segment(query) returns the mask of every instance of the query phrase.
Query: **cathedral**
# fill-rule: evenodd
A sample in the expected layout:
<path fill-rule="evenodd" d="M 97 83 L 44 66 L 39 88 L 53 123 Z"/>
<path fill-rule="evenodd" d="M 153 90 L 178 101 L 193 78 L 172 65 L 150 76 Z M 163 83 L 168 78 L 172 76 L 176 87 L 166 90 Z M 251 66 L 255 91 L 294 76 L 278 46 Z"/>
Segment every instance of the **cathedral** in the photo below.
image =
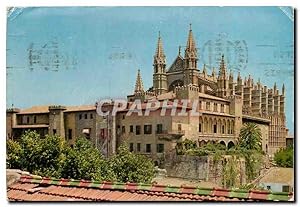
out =
<path fill-rule="evenodd" d="M 261 127 L 263 139 L 262 144 L 263 150 L 271 155 L 280 148 L 285 146 L 287 133 L 285 113 L 285 88 L 283 84 L 281 94 L 275 83 L 273 88 L 269 88 L 261 83 L 259 79 L 256 83 L 250 75 L 243 80 L 239 72 L 236 80 L 231 70 L 227 71 L 224 55 L 221 56 L 218 73 L 213 69 L 209 75 L 204 64 L 201 71 L 198 64 L 199 56 L 197 46 L 194 38 L 192 29 L 190 25 L 184 54 L 181 54 L 181 49 L 179 46 L 179 53 L 171 65 L 167 67 L 166 60 L 166 55 L 164 51 L 162 38 L 159 33 L 156 50 L 153 60 L 153 86 L 146 90 L 144 88 L 140 71 L 138 70 L 134 94 L 128 96 L 128 101 L 133 101 L 136 99 L 140 99 L 144 101 L 156 99 L 157 100 L 169 100 L 180 99 L 199 100 L 199 107 L 200 115 L 196 138 L 201 144 L 212 140 L 227 145 L 229 139 L 235 145 L 242 124 L 248 122 L 255 122 Z M 188 130 L 192 130 L 190 126 Z"/>
<path fill-rule="evenodd" d="M 104 117 L 97 113 L 97 105 L 79 106 L 64 106 L 56 105 L 36 106 L 26 109 L 11 108 L 7 110 L 6 123 L 7 139 L 17 139 L 28 130 L 35 130 L 42 136 L 56 134 L 65 138 L 71 147 L 75 142 L 76 137 L 85 136 L 104 154 L 108 156 L 115 154 L 118 146 L 126 140 L 132 152 L 144 154 L 158 160 L 168 153 L 174 152 L 177 143 L 186 139 L 195 141 L 199 147 L 209 143 L 219 143 L 229 149 L 237 144 L 241 127 L 246 123 L 256 123 L 261 130 L 262 138 L 262 150 L 271 157 L 278 149 L 286 147 L 286 138 L 289 131 L 286 127 L 285 106 L 285 88 L 283 84 L 281 94 L 275 83 L 273 88 L 268 88 L 259 81 L 255 82 L 250 75 L 243 80 L 239 72 L 235 80 L 233 73 L 227 71 L 225 54 L 220 57 L 218 73 L 213 69 L 210 75 L 203 64 L 201 71 L 198 64 L 199 55 L 196 43 L 190 26 L 185 49 L 183 55 L 180 48 L 176 58 L 169 67 L 166 63 L 166 55 L 164 51 L 162 37 L 158 37 L 157 46 L 153 60 L 153 84 L 148 90 L 144 89 L 141 73 L 138 69 L 134 93 L 127 96 L 127 108 L 118 112 L 115 117 Z M 167 109 L 167 116 L 161 116 L 162 106 L 156 111 L 151 111 L 149 116 L 138 116 L 138 114 L 126 115 L 129 107 L 136 100 L 141 100 L 143 107 L 149 102 L 154 100 L 168 103 L 172 105 L 176 100 L 190 100 L 197 103 L 198 116 L 191 116 L 191 111 L 188 107 L 188 116 L 171 115 Z"/>

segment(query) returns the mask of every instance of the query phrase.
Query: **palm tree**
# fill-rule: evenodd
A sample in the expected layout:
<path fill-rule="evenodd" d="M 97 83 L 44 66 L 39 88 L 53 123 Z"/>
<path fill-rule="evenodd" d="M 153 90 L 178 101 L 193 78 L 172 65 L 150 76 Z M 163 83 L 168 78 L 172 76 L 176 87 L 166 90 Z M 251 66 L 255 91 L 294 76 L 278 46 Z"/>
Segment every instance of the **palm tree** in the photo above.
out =
<path fill-rule="evenodd" d="M 239 144 L 241 148 L 248 150 L 252 150 L 261 151 L 262 147 L 261 143 L 262 137 L 260 128 L 254 123 L 246 123 L 241 129 L 239 137 Z"/>

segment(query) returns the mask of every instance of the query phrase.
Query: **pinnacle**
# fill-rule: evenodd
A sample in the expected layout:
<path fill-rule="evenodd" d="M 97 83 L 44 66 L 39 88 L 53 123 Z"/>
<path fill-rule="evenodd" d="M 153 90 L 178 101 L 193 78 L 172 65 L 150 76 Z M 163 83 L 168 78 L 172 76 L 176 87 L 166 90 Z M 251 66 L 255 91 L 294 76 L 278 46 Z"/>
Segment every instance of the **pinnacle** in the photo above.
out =
<path fill-rule="evenodd" d="M 136 80 L 135 89 L 135 93 L 140 92 L 144 92 L 143 84 L 140 72 L 140 69 L 138 69 L 137 77 Z"/>
<path fill-rule="evenodd" d="M 187 42 L 187 46 L 186 47 L 188 51 L 191 51 L 196 49 L 196 45 L 193 35 L 191 27 L 191 23 L 190 25 L 190 28 Z"/>
<path fill-rule="evenodd" d="M 159 30 L 159 35 L 157 45 L 155 56 L 156 57 L 163 57 L 163 58 L 165 57 L 163 48 L 162 39 L 160 35 L 160 31 Z"/>

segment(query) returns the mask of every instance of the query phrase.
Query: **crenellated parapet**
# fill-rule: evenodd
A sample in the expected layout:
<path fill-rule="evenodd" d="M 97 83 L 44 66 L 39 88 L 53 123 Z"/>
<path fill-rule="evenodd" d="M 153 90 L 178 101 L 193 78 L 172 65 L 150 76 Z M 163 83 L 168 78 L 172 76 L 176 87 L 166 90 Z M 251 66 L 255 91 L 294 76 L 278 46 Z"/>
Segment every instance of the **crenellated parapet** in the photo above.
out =
<path fill-rule="evenodd" d="M 19 113 L 20 111 L 20 109 L 18 108 L 10 108 L 6 109 L 6 112 L 9 113 Z"/>
<path fill-rule="evenodd" d="M 58 105 L 53 105 L 49 106 L 49 111 L 52 110 L 66 110 L 67 109 L 66 106 Z"/>

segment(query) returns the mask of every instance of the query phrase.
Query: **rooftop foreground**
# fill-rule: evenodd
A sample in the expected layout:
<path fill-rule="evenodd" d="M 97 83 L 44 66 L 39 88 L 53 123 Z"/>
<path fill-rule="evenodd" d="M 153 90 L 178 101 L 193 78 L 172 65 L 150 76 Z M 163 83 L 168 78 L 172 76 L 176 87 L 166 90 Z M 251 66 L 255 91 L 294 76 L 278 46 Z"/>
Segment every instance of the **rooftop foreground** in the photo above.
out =
<path fill-rule="evenodd" d="M 217 188 L 206 188 L 183 186 L 160 185 L 152 184 L 136 183 L 102 182 L 83 180 L 48 178 L 30 174 L 26 172 L 18 170 L 7 170 L 7 196 L 9 201 L 293 201 L 293 193 L 279 193 L 268 191 L 227 189 Z"/>

